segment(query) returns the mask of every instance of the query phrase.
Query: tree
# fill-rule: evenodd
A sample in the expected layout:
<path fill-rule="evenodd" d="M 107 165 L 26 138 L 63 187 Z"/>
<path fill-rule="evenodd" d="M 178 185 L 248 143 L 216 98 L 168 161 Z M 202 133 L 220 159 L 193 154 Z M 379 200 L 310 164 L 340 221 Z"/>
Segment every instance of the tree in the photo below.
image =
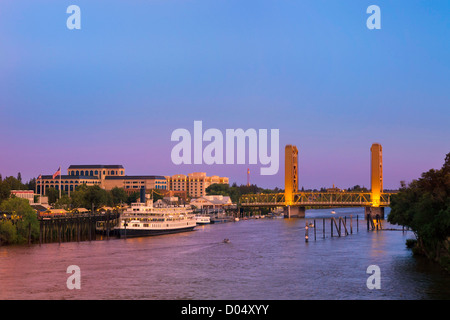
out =
<path fill-rule="evenodd" d="M 138 198 L 139 200 L 140 194 L 138 192 L 134 192 L 128 196 L 126 202 L 129 206 L 132 202 L 133 203 L 137 201 Z"/>
<path fill-rule="evenodd" d="M 59 198 L 59 191 L 52 187 L 47 189 L 46 194 L 48 196 L 48 200 L 49 204 L 54 204 Z"/>
<path fill-rule="evenodd" d="M 85 184 L 83 184 L 77 187 L 76 187 L 75 191 L 71 192 L 71 206 L 74 208 L 82 208 L 91 209 L 92 205 L 86 201 L 86 197 L 87 187 Z"/>
<path fill-rule="evenodd" d="M 125 203 L 127 200 L 128 196 L 125 190 L 122 188 L 114 187 L 110 192 L 112 196 L 112 202 L 115 206 L 121 203 Z"/>
<path fill-rule="evenodd" d="M 9 198 L 10 196 L 10 192 L 11 190 L 7 183 L 0 182 L 0 203 L 5 200 Z"/>
<path fill-rule="evenodd" d="M 421 178 L 414 180 L 407 186 L 403 186 L 397 194 L 391 196 L 391 211 L 387 220 L 391 223 L 410 227 L 415 234 L 417 239 L 417 249 L 433 259 L 439 260 L 442 253 L 442 248 L 445 247 L 445 242 L 450 235 L 450 152 L 446 156 L 444 166 L 439 170 L 432 169 L 427 172 L 422 173 Z M 446 254 L 450 256 L 448 249 Z"/>
<path fill-rule="evenodd" d="M 69 208 L 71 204 L 71 200 L 69 196 L 65 194 L 66 195 L 63 195 L 55 202 L 54 207 L 60 209 L 67 209 Z"/>
<path fill-rule="evenodd" d="M 25 188 L 28 190 L 36 190 L 36 178 L 34 178 L 30 179 L 26 184 L 25 182 Z"/>
<path fill-rule="evenodd" d="M 5 244 L 13 244 L 17 242 L 17 231 L 15 227 L 10 220 L 4 220 L 0 221 L 0 244 L 4 243 Z"/>
<path fill-rule="evenodd" d="M 108 198 L 108 192 L 97 185 L 93 185 L 95 186 L 88 186 L 86 190 L 85 196 L 85 200 L 86 204 L 90 204 L 92 206 L 96 209 L 108 204 L 110 198 Z"/>
<path fill-rule="evenodd" d="M 2 226 L 2 230 L 4 230 L 6 237 L 8 237 L 16 243 L 24 243 L 27 241 L 29 232 L 31 231 L 31 239 L 34 240 L 39 237 L 39 224 L 36 212 L 29 204 L 28 200 L 19 198 L 10 198 L 10 199 L 3 201 L 0 207 L 1 211 L 9 212 L 13 214 L 17 217 L 15 225 L 16 229 L 16 237 L 11 230 L 9 225 L 5 224 Z"/>

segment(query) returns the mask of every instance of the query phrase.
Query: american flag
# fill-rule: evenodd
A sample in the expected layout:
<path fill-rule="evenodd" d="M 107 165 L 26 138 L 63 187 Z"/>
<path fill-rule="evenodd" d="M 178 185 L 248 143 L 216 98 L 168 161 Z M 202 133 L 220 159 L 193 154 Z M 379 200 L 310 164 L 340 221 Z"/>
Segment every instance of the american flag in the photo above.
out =
<path fill-rule="evenodd" d="M 53 174 L 53 179 L 54 179 L 61 174 L 60 166 L 57 171 Z"/>

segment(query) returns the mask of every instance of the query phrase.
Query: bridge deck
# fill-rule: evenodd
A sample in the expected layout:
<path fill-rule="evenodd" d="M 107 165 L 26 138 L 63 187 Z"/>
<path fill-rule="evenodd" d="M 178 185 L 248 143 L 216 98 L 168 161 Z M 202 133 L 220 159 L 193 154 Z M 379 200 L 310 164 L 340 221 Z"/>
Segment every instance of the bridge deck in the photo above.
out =
<path fill-rule="evenodd" d="M 373 198 L 371 193 L 345 192 L 339 192 L 335 193 L 327 192 L 298 192 L 293 194 L 293 201 L 288 205 L 295 206 L 355 206 L 360 207 L 373 206 L 377 199 Z M 240 201 L 242 206 L 287 206 L 284 193 L 274 193 L 272 194 L 248 194 L 241 196 Z M 390 197 L 392 193 L 381 193 L 378 206 L 383 207 L 390 205 Z"/>

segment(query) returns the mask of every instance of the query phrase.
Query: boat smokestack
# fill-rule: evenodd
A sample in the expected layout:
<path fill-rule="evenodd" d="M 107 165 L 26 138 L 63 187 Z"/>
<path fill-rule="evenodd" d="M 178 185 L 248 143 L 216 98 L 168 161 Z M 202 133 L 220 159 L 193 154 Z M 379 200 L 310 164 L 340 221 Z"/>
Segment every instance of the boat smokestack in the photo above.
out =
<path fill-rule="evenodd" d="M 146 203 L 146 196 L 145 198 L 146 190 L 144 185 L 142 188 L 141 186 L 140 193 L 140 202 L 142 203 Z"/>

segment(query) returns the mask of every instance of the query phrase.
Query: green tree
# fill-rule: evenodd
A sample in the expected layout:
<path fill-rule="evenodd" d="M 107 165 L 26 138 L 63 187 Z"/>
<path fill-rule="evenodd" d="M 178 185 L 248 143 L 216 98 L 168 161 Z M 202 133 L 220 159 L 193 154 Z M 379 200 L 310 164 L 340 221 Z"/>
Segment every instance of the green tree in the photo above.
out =
<path fill-rule="evenodd" d="M 439 260 L 443 250 L 444 243 L 450 235 L 450 152 L 446 156 L 444 166 L 439 170 L 432 169 L 427 172 L 421 174 L 421 178 L 412 181 L 408 186 L 403 185 L 399 192 L 391 197 L 391 211 L 387 220 L 391 223 L 410 227 L 415 234 L 418 242 L 416 249 L 421 251 L 431 258 Z M 450 256 L 450 252 L 447 251 L 448 256 Z"/>
<path fill-rule="evenodd" d="M 74 208 L 82 208 L 91 209 L 92 205 L 91 203 L 88 203 L 86 199 L 87 187 L 85 184 L 83 184 L 77 187 L 76 187 L 75 191 L 71 192 L 71 206 Z"/>
<path fill-rule="evenodd" d="M 3 182 L 0 182 L 0 203 L 5 200 L 9 198 L 10 196 L 10 192 L 11 190 L 8 184 Z"/>
<path fill-rule="evenodd" d="M 4 220 L 0 221 L 0 245 L 3 244 L 13 244 L 17 242 L 17 232 L 16 228 L 12 223 L 10 220 Z"/>
<path fill-rule="evenodd" d="M 12 176 L 9 176 L 4 179 L 3 180 L 1 183 L 6 185 L 9 189 L 10 190 L 22 190 L 26 189 L 24 185 L 19 180 Z"/>
<path fill-rule="evenodd" d="M 46 194 L 48 196 L 48 200 L 49 204 L 54 204 L 59 198 L 59 191 L 52 187 L 47 189 Z"/>
<path fill-rule="evenodd" d="M 62 195 L 61 198 L 60 198 L 55 202 L 54 207 L 60 209 L 69 209 L 71 205 L 71 201 L 72 202 L 69 196 L 67 195 Z"/>
<path fill-rule="evenodd" d="M 39 235 L 39 224 L 36 212 L 29 204 L 28 200 L 19 198 L 12 198 L 2 202 L 0 206 L 0 210 L 3 211 L 12 213 L 17 217 L 15 225 L 17 231 L 17 235 L 14 240 L 17 243 L 24 243 L 27 241 L 29 232 L 31 231 L 31 239 L 33 240 L 38 239 Z M 9 236 L 13 236 L 11 235 L 9 226 L 4 226 L 9 234 Z"/>
<path fill-rule="evenodd" d="M 132 202 L 133 203 L 137 201 L 138 198 L 139 200 L 140 194 L 138 192 L 134 192 L 130 194 L 127 198 L 126 202 L 129 206 Z"/>
<path fill-rule="evenodd" d="M 112 196 L 112 201 L 113 205 L 117 205 L 121 203 L 125 203 L 127 200 L 128 196 L 125 190 L 122 188 L 114 187 L 110 192 Z"/>
<path fill-rule="evenodd" d="M 108 192 L 97 185 L 93 185 L 95 186 L 88 186 L 86 190 L 85 197 L 85 201 L 87 204 L 91 204 L 94 208 L 95 209 L 102 207 L 102 206 L 110 204 L 108 200 L 111 200 L 108 196 Z"/>
<path fill-rule="evenodd" d="M 230 194 L 230 188 L 228 184 L 213 184 L 209 186 L 208 186 L 205 191 L 206 191 L 207 195 L 218 195 L 229 196 Z M 235 187 L 230 187 L 233 188 Z"/>

